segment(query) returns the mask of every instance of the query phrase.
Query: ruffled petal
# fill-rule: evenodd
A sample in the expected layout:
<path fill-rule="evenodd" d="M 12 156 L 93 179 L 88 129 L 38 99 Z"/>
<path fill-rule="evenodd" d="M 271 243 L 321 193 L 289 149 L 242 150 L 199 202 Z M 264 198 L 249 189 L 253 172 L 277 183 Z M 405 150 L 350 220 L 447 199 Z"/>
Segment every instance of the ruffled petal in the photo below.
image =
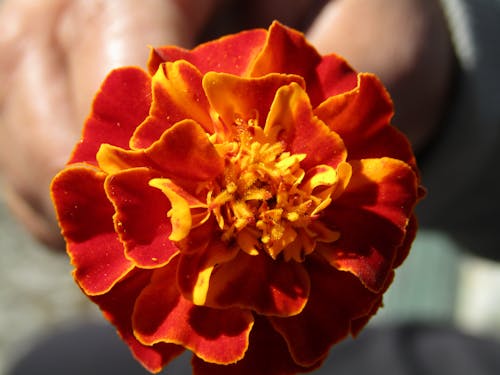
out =
<path fill-rule="evenodd" d="M 253 78 L 274 72 L 302 75 L 307 83 L 307 91 L 314 108 L 328 97 L 351 90 L 356 87 L 357 80 L 356 73 L 342 57 L 333 54 L 321 56 L 314 47 L 309 44 L 302 33 L 286 27 L 275 21 L 269 29 L 267 40 L 260 53 L 256 58 L 250 74 Z"/>
<path fill-rule="evenodd" d="M 190 350 L 203 360 L 209 362 L 223 364 L 233 363 L 243 358 L 248 346 L 249 335 L 253 325 L 253 317 L 250 311 L 235 309 L 218 310 L 197 306 L 181 296 L 176 287 L 176 261 L 174 260 L 164 268 L 155 271 L 150 284 L 142 291 L 137 300 L 132 318 L 135 336 L 143 343 L 147 345 L 153 345 L 161 342 L 178 344 Z"/>
<path fill-rule="evenodd" d="M 146 148 L 159 139 L 162 134 L 174 124 L 185 119 L 191 119 L 197 122 L 207 131 L 211 131 L 212 126 L 207 99 L 202 88 L 202 75 L 196 67 L 185 61 L 177 61 L 163 64 L 152 77 L 152 102 L 149 117 L 138 127 L 130 140 L 131 147 L 135 149 Z"/>
<path fill-rule="evenodd" d="M 280 73 L 295 74 L 304 77 L 307 82 L 311 75 L 314 75 L 316 66 L 321 62 L 321 57 L 314 47 L 307 42 L 303 34 L 295 30 L 289 28 L 276 21 L 269 28 L 266 41 L 261 51 L 255 60 L 250 70 L 250 76 L 255 77 L 263 76 L 270 73 Z"/>
<path fill-rule="evenodd" d="M 346 159 L 347 153 L 342 140 L 339 135 L 329 129 L 323 122 L 313 115 L 312 109 L 306 92 L 296 84 L 290 84 L 279 89 L 272 104 L 264 130 L 271 142 L 284 141 L 289 151 L 294 154 L 306 154 L 306 158 L 301 162 L 301 166 L 306 170 L 320 164 L 325 164 L 335 167 Z"/>
<path fill-rule="evenodd" d="M 351 322 L 370 313 L 375 303 L 380 303 L 379 294 L 370 291 L 353 275 L 347 272 L 339 271 L 321 259 L 309 257 L 306 266 L 311 279 L 311 292 L 309 300 L 302 313 L 296 316 L 285 318 L 271 317 L 270 320 L 273 326 L 286 340 L 291 354 L 296 363 L 305 366 L 310 366 L 325 358 L 331 346 L 345 338 L 351 331 Z"/>
<path fill-rule="evenodd" d="M 252 121 L 263 127 L 268 112 L 277 90 L 282 86 L 295 82 L 302 87 L 305 87 L 305 83 L 301 77 L 293 75 L 277 74 L 271 74 L 258 78 L 245 78 L 223 73 L 208 72 L 203 79 L 203 86 L 211 106 L 221 119 L 226 128 L 232 129 L 236 129 L 239 121 L 243 121 L 247 122 Z"/>
<path fill-rule="evenodd" d="M 148 68 L 151 74 L 155 73 L 160 65 L 164 62 L 180 60 L 185 60 L 196 66 L 203 74 L 210 71 L 221 72 L 244 76 L 247 75 L 247 70 L 261 49 L 266 39 L 267 31 L 263 29 L 254 29 L 223 37 L 200 45 L 190 51 L 185 49 L 173 46 L 160 47 L 152 49 L 148 64 Z"/>
<path fill-rule="evenodd" d="M 180 257 L 177 281 L 179 288 L 184 296 L 198 305 L 203 305 L 207 304 L 207 294 L 212 286 L 210 279 L 213 271 L 221 264 L 229 261 L 235 258 L 239 251 L 237 247 L 228 245 L 212 235 L 217 232 L 213 222 L 209 220 L 206 224 L 194 229 L 187 239 L 179 244 L 182 250 L 182 254 Z"/>
<path fill-rule="evenodd" d="M 179 122 L 163 134 L 159 141 L 152 145 L 145 153 L 158 169 L 178 178 L 187 180 L 208 181 L 214 178 L 223 172 L 224 168 L 224 162 L 223 158 L 219 156 L 214 146 L 209 140 L 206 132 L 194 121 L 189 119 Z"/>
<path fill-rule="evenodd" d="M 380 291 L 394 265 L 395 259 L 405 238 L 408 224 L 411 213 L 417 200 L 417 178 L 410 166 L 401 161 L 387 158 L 352 161 L 352 174 L 349 184 L 344 192 L 324 213 L 324 220 L 329 223 L 341 233 L 340 239 L 330 246 L 321 246 L 317 249 L 330 263 L 340 270 L 348 271 L 360 278 L 367 288 L 374 291 Z"/>
<path fill-rule="evenodd" d="M 149 161 L 143 150 L 130 150 L 108 144 L 102 144 L 96 155 L 97 164 L 100 169 L 107 174 L 114 174 L 128 169 L 144 167 L 148 165 Z"/>
<path fill-rule="evenodd" d="M 316 66 L 315 73 L 307 82 L 307 89 L 313 108 L 317 107 L 319 104 L 329 97 L 337 95 L 353 90 L 357 85 L 358 80 L 356 71 L 341 57 L 335 54 L 331 54 L 322 57 L 321 62 Z"/>
<path fill-rule="evenodd" d="M 358 77 L 358 86 L 351 91 L 328 98 L 315 109 L 314 113 L 321 119 L 334 131 L 340 135 L 349 151 L 348 160 L 371 158 L 390 157 L 404 161 L 412 166 L 416 170 L 414 157 L 408 140 L 394 127 L 389 124 L 394 113 L 393 106 L 389 95 L 377 77 L 368 73 L 360 73 Z"/>
<path fill-rule="evenodd" d="M 106 144 L 102 145 L 97 155 L 99 167 L 106 172 L 111 174 L 127 169 L 146 166 L 157 171 L 163 175 L 189 181 L 208 181 L 222 173 L 224 166 L 224 159 L 219 156 L 213 144 L 209 141 L 207 133 L 195 121 L 188 119 L 177 123 L 164 132 L 159 139 L 146 149 L 142 150 L 129 150 Z"/>
<path fill-rule="evenodd" d="M 125 257 L 123 246 L 114 230 L 113 218 L 114 210 L 104 191 L 104 182 L 106 175 L 97 169 L 87 165 L 76 165 L 67 168 L 55 177 L 51 186 L 52 197 L 55 204 L 62 233 L 67 243 L 67 251 L 75 268 L 74 275 L 77 282 L 87 295 L 94 295 L 108 292 L 116 282 L 122 278 L 134 268 L 133 263 Z"/>
<path fill-rule="evenodd" d="M 132 327 L 132 312 L 138 296 L 149 283 L 151 275 L 151 271 L 136 271 L 128 277 L 114 286 L 114 288 L 106 294 L 92 297 L 92 300 L 99 306 L 107 320 L 108 320 L 117 328 L 118 332 L 121 337 L 131 350 L 134 357 L 150 372 L 157 373 L 171 361 L 185 350 L 182 346 L 169 343 L 160 343 L 153 345 L 144 345 L 138 341 L 133 332 Z"/>
<path fill-rule="evenodd" d="M 250 346 L 243 359 L 237 363 L 224 366 L 217 365 L 205 362 L 194 356 L 192 362 L 194 375 L 290 375 L 302 372 L 308 372 L 319 366 L 319 363 L 309 367 L 302 367 L 295 363 L 290 356 L 284 340 L 273 328 L 269 323 L 266 318 L 255 316 L 255 323 L 250 336 Z"/>
<path fill-rule="evenodd" d="M 77 145 L 68 163 L 86 162 L 96 164 L 96 154 L 101 144 L 107 143 L 124 148 L 128 148 L 130 138 L 138 125 L 142 123 L 148 114 L 151 103 L 151 79 L 147 73 L 138 68 L 129 67 L 114 70 L 106 78 L 94 100 L 92 111 L 85 124 L 81 141 Z"/>
<path fill-rule="evenodd" d="M 146 167 L 137 169 L 130 169 L 111 176 L 106 180 L 105 187 L 107 194 L 114 206 L 116 212 L 114 216 L 115 229 L 124 245 L 126 256 L 133 261 L 136 266 L 143 268 L 157 268 L 167 263 L 179 250 L 168 238 L 173 228 L 167 217 L 167 213 L 171 207 L 169 201 L 161 191 L 149 186 L 149 181 L 158 175 Z"/>
<path fill-rule="evenodd" d="M 238 255 L 230 261 L 219 265 L 212 270 L 206 305 L 220 308 L 237 307 L 253 310 L 259 314 L 266 315 L 282 316 L 284 317 L 299 314 L 305 306 L 309 295 L 310 283 L 308 275 L 302 264 L 292 261 L 287 262 L 275 261 L 267 254 L 249 255 L 244 252 L 240 251 Z M 182 271 L 183 267 L 178 269 Z"/>
<path fill-rule="evenodd" d="M 393 268 L 396 268 L 400 266 L 406 258 L 410 252 L 411 246 L 416 236 L 417 231 L 418 227 L 417 219 L 415 213 L 409 217 L 409 222 L 406 228 L 406 234 L 403 242 L 399 248 L 393 263 Z"/>
<path fill-rule="evenodd" d="M 381 308 L 383 307 L 383 298 L 381 294 L 378 299 L 374 302 L 371 310 L 365 315 L 355 319 L 351 320 L 351 331 L 350 333 L 352 337 L 356 337 L 368 323 L 371 319 L 377 312 Z M 394 276 L 394 272 L 391 272 L 391 277 L 387 279 L 391 281 L 387 284 L 389 285 L 392 281 Z"/>

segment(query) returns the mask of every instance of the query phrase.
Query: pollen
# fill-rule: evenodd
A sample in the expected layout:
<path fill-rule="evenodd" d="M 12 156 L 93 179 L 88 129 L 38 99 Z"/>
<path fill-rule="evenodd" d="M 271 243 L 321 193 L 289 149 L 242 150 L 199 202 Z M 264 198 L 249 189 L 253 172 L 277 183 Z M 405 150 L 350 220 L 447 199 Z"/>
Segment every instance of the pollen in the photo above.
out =
<path fill-rule="evenodd" d="M 225 171 L 207 195 L 207 206 L 216 219 L 224 241 L 237 243 L 241 249 L 251 255 L 255 255 L 265 252 L 275 260 L 281 257 L 286 261 L 293 260 L 302 262 L 306 256 L 314 251 L 317 242 L 334 242 L 340 237 L 339 233 L 321 222 L 321 211 L 331 204 L 331 198 L 338 181 L 336 170 L 326 165 L 305 172 L 300 163 L 306 158 L 307 154 L 291 154 L 282 142 L 271 141 L 263 129 L 258 126 L 256 119 L 245 121 L 238 117 L 238 133 L 217 148 L 225 160 Z"/>

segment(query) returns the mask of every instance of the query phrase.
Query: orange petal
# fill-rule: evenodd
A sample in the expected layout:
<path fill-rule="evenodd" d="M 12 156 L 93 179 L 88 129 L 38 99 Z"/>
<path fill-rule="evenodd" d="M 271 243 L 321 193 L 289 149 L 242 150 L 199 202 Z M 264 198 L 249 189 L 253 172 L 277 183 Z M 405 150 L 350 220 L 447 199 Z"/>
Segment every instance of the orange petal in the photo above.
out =
<path fill-rule="evenodd" d="M 266 41 L 260 53 L 256 58 L 250 71 L 250 75 L 253 77 L 263 76 L 269 73 L 281 73 L 296 74 L 305 78 L 307 83 L 309 77 L 314 74 L 316 66 L 320 63 L 321 57 L 317 51 L 307 42 L 303 34 L 297 31 L 284 26 L 278 22 L 274 21 L 269 29 Z"/>
<path fill-rule="evenodd" d="M 285 342 L 282 337 L 278 334 L 264 317 L 256 316 L 254 326 L 250 335 L 250 345 L 243 359 L 234 364 L 222 366 L 205 362 L 195 356 L 192 361 L 193 369 L 193 374 L 198 375 L 278 375 L 290 375 L 310 371 L 319 366 L 319 363 L 309 367 L 302 367 L 295 363 L 291 357 Z"/>
<path fill-rule="evenodd" d="M 277 74 L 270 74 L 264 77 L 256 78 L 244 78 L 224 73 L 220 73 L 208 72 L 203 79 L 203 86 L 211 106 L 219 116 L 225 125 L 232 128 L 240 120 L 247 122 L 250 120 L 256 121 L 262 128 L 272 102 L 276 92 L 280 87 L 294 82 L 303 87 L 306 85 L 301 77 L 293 75 Z"/>
<path fill-rule="evenodd" d="M 286 340 L 293 359 L 302 366 L 310 366 L 325 358 L 331 346 L 345 338 L 350 333 L 352 321 L 369 313 L 376 302 L 380 302 L 379 295 L 366 289 L 358 279 L 350 273 L 337 270 L 319 258 L 313 259 L 309 257 L 306 264 L 311 280 L 311 293 L 308 303 L 301 314 L 287 318 L 272 317 L 270 320 L 273 326 Z"/>
<path fill-rule="evenodd" d="M 340 239 L 330 246 L 321 246 L 317 249 L 329 262 L 340 270 L 348 271 L 359 277 L 366 287 L 374 291 L 380 291 L 390 271 L 394 266 L 394 261 L 407 234 L 406 230 L 415 204 L 418 198 L 417 188 L 417 178 L 410 166 L 398 160 L 387 158 L 352 161 L 352 176 L 346 190 L 328 209 L 323 212 L 325 222 L 329 223 L 341 233 Z"/>
<path fill-rule="evenodd" d="M 158 47 L 152 50 L 148 64 L 149 71 L 154 74 L 161 63 L 170 61 L 185 60 L 194 65 L 204 74 L 210 71 L 223 72 L 239 75 L 245 75 L 249 67 L 261 49 L 265 41 L 267 33 L 264 29 L 254 29 L 227 36 L 199 45 L 191 51 L 173 46 Z"/>
<path fill-rule="evenodd" d="M 159 139 L 146 149 L 140 150 L 129 150 L 106 144 L 101 145 L 96 157 L 99 167 L 109 175 L 127 169 L 141 167 L 148 167 L 166 176 L 189 181 L 209 181 L 223 172 L 224 162 L 209 139 L 207 134 L 194 120 L 182 120 L 164 132 Z"/>
<path fill-rule="evenodd" d="M 151 102 L 150 90 L 151 80 L 147 73 L 138 68 L 129 67 L 115 70 L 110 73 L 102 85 L 94 100 L 92 111 L 85 124 L 82 137 L 82 141 L 78 143 L 70 159 L 69 163 L 86 162 L 95 164 L 95 156 L 102 143 L 107 143 L 124 148 L 128 148 L 129 140 L 136 128 L 148 115 Z"/>
<path fill-rule="evenodd" d="M 171 361 L 185 350 L 183 347 L 174 344 L 160 343 L 153 345 L 145 345 L 138 341 L 133 332 L 132 327 L 132 320 L 133 308 L 140 293 L 149 283 L 151 271 L 134 271 L 130 276 L 114 286 L 112 290 L 105 294 L 100 296 L 95 296 L 91 298 L 101 309 L 105 318 L 111 322 L 117 329 L 120 336 L 129 347 L 134 357 L 150 372 L 157 373 Z"/>
<path fill-rule="evenodd" d="M 87 295 L 94 295 L 106 293 L 117 282 L 133 269 L 133 263 L 125 257 L 123 246 L 115 232 L 112 217 L 114 213 L 114 208 L 107 198 L 104 189 L 104 183 L 106 175 L 97 169 L 86 165 L 75 165 L 64 170 L 55 177 L 51 186 L 51 191 L 62 233 L 67 243 L 67 251 L 75 268 L 73 276 Z"/>
<path fill-rule="evenodd" d="M 346 158 L 346 151 L 342 140 L 339 135 L 329 129 L 324 123 L 314 116 L 307 94 L 301 87 L 293 83 L 279 89 L 272 104 L 271 109 L 267 118 L 264 130 L 271 142 L 284 141 L 287 145 L 287 149 L 294 154 L 306 154 L 307 156 L 301 163 L 302 167 L 307 170 L 319 164 L 325 164 L 335 167 Z"/>
<path fill-rule="evenodd" d="M 251 309 L 262 315 L 291 316 L 300 313 L 306 304 L 309 294 L 309 277 L 301 264 L 293 261 L 286 262 L 273 260 L 267 254 L 255 255 L 249 255 L 241 251 L 235 258 L 228 262 L 219 264 L 212 273 L 206 303 L 207 305 L 221 308 L 236 307 Z"/>
<path fill-rule="evenodd" d="M 172 226 L 166 214 L 171 208 L 169 201 L 162 192 L 148 185 L 149 181 L 158 176 L 148 168 L 141 168 L 127 170 L 109 177 L 105 184 L 106 193 L 116 209 L 114 217 L 115 229 L 124 245 L 127 257 L 133 261 L 136 266 L 143 268 L 158 268 L 166 263 L 180 251 L 168 238 L 172 230 Z"/>
<path fill-rule="evenodd" d="M 389 124 L 393 114 L 392 102 L 387 92 L 376 76 L 366 73 L 358 75 L 358 86 L 350 91 L 327 99 L 314 110 L 315 114 L 327 124 L 330 128 L 341 136 L 347 148 L 349 160 L 363 159 L 368 158 L 390 157 L 404 161 L 415 168 L 415 160 L 408 140 L 394 127 Z"/>
<path fill-rule="evenodd" d="M 152 78 L 152 88 L 153 98 L 149 116 L 137 129 L 130 141 L 131 148 L 147 148 L 161 136 L 163 132 L 179 121 L 186 119 L 192 119 L 199 123 L 207 131 L 211 132 L 212 126 L 207 99 L 202 88 L 202 76 L 198 69 L 186 61 L 178 61 L 170 63 L 163 64 Z"/>
<path fill-rule="evenodd" d="M 96 160 L 99 168 L 107 174 L 114 174 L 127 169 L 149 166 L 150 162 L 142 150 L 130 150 L 108 144 L 102 144 L 99 149 L 96 155 Z"/>
<path fill-rule="evenodd" d="M 205 361 L 222 364 L 233 363 L 241 359 L 248 347 L 249 335 L 253 325 L 253 317 L 250 311 L 235 309 L 218 310 L 193 305 L 190 301 L 181 296 L 176 287 L 176 262 L 172 260 L 172 263 L 161 269 L 155 271 L 150 284 L 142 291 L 137 300 L 133 314 L 133 324 L 135 336 L 145 345 L 152 345 L 163 342 L 181 345 L 194 352 L 197 356 Z"/>
<path fill-rule="evenodd" d="M 192 120 L 183 120 L 173 126 L 162 135 L 160 139 L 144 151 L 157 170 L 165 172 L 169 176 L 190 181 L 210 181 L 223 172 L 224 168 L 224 159 L 220 157 L 212 143 L 209 141 L 207 133 L 197 123 Z"/>

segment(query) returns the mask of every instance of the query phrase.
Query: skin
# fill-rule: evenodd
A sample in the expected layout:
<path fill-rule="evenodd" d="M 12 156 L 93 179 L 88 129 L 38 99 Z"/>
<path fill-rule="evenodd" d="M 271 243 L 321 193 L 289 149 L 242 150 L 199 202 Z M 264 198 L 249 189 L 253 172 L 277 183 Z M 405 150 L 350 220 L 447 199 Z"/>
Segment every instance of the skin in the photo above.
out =
<path fill-rule="evenodd" d="M 297 0 L 291 8 L 287 0 L 246 0 L 236 3 L 231 0 L 92 0 L 4 0 L 0 8 L 0 94 L 0 170 L 3 194 L 12 212 L 35 237 L 51 247 L 63 247 L 48 190 L 51 179 L 64 165 L 81 131 L 82 124 L 89 111 L 93 96 L 108 71 L 115 67 L 126 65 L 144 66 L 149 52 L 147 46 L 173 44 L 190 47 L 201 41 L 250 27 L 267 27 L 274 18 L 290 26 L 300 28 L 321 53 L 334 52 L 343 56 L 359 71 L 368 71 L 377 73 L 391 92 L 397 110 L 394 121 L 409 137 L 417 153 L 431 139 L 446 108 L 453 69 L 453 54 L 444 18 L 436 0 L 333 0 L 329 1 Z"/>

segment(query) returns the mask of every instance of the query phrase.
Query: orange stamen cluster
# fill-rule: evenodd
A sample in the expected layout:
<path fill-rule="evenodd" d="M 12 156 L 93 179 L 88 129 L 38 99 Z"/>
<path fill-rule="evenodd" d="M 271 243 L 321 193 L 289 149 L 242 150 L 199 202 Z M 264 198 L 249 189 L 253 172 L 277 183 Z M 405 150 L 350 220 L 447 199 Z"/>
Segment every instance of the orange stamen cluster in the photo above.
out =
<path fill-rule="evenodd" d="M 337 175 L 334 169 L 324 165 L 308 174 L 303 170 L 300 163 L 305 159 L 306 154 L 292 154 L 285 149 L 284 143 L 267 141 L 266 130 L 257 126 L 257 120 L 244 121 L 237 117 L 236 122 L 238 134 L 234 135 L 232 141 L 216 145 L 225 158 L 226 166 L 225 173 L 208 195 L 207 204 L 223 233 L 222 237 L 225 242 L 236 241 L 241 249 L 251 255 L 256 255 L 263 250 L 275 260 L 282 253 L 285 260 L 303 261 L 305 256 L 313 252 L 317 241 L 332 242 L 339 238 L 339 232 L 328 229 L 317 220 L 321 211 L 331 203 L 331 197 L 337 182 Z"/>

